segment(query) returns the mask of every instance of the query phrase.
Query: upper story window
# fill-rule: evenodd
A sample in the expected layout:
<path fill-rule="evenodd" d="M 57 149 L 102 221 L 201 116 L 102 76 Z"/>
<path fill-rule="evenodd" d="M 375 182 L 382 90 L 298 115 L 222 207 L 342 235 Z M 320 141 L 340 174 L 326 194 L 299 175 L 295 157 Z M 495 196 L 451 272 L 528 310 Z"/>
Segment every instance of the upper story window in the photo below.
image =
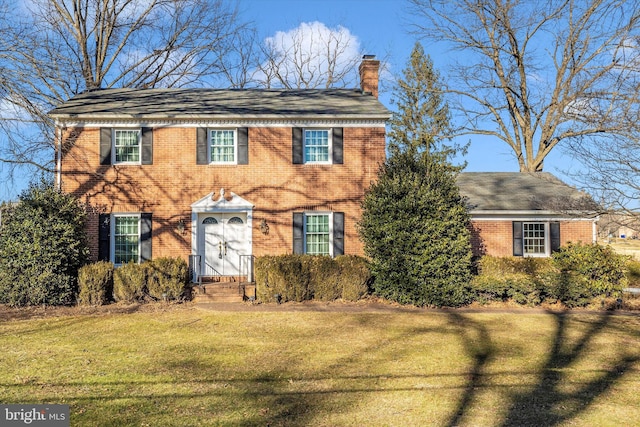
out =
<path fill-rule="evenodd" d="M 323 129 L 292 127 L 292 164 L 325 164 L 327 165 L 344 163 L 343 143 L 343 128 L 338 127 Z"/>
<path fill-rule="evenodd" d="M 123 163 L 127 163 L 140 164 L 141 134 L 139 129 L 132 130 L 116 129 L 114 132 L 114 164 Z"/>
<path fill-rule="evenodd" d="M 228 129 L 206 128 L 202 127 L 196 129 L 196 164 L 201 165 L 218 165 L 223 164 L 245 165 L 249 164 L 249 135 L 248 128 L 244 127 L 240 127 L 233 129 Z"/>
<path fill-rule="evenodd" d="M 236 163 L 236 134 L 235 130 L 223 130 L 211 129 L 209 135 L 209 157 L 210 163 Z"/>
<path fill-rule="evenodd" d="M 153 129 L 148 127 L 129 129 L 113 129 L 108 127 L 104 127 L 100 129 L 100 165 L 122 164 L 137 165 L 153 165 Z"/>
<path fill-rule="evenodd" d="M 326 129 L 305 129 L 304 134 L 304 163 L 330 163 L 331 143 L 331 133 Z"/>

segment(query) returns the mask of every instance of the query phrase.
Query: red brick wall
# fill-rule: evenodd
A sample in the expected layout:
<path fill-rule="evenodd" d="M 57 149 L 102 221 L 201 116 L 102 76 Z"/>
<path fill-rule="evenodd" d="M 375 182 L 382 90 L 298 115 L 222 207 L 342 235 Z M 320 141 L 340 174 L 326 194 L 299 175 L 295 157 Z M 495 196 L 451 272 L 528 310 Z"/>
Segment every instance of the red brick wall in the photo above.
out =
<path fill-rule="evenodd" d="M 344 165 L 292 165 L 292 131 L 290 127 L 274 128 L 249 128 L 249 165 L 216 166 L 196 164 L 196 128 L 165 127 L 153 129 L 153 165 L 130 166 L 126 165 L 99 166 L 99 128 L 78 128 L 67 132 L 62 167 L 62 189 L 79 197 L 97 210 L 88 224 L 92 257 L 96 260 L 98 243 L 97 213 L 132 212 L 151 212 L 153 216 L 153 257 L 178 256 L 185 258 L 191 253 L 191 204 L 213 191 L 217 194 L 221 188 L 234 193 L 255 205 L 253 213 L 253 255 L 292 253 L 292 212 L 306 210 L 340 211 L 345 213 L 345 254 L 363 254 L 363 248 L 356 231 L 356 223 L 360 216 L 360 202 L 371 181 L 375 179 L 379 165 L 385 158 L 385 134 L 383 128 L 343 128 Z M 268 236 L 260 232 L 259 224 L 264 218 L 270 227 Z M 186 232 L 179 233 L 176 227 L 180 218 L 185 222 Z"/>
<path fill-rule="evenodd" d="M 513 230 L 512 221 L 505 220 L 503 221 L 473 220 L 471 225 L 472 243 L 474 255 L 509 256 L 513 256 Z M 560 221 L 560 230 L 561 246 L 571 242 L 593 243 L 593 221 L 583 220 Z"/>

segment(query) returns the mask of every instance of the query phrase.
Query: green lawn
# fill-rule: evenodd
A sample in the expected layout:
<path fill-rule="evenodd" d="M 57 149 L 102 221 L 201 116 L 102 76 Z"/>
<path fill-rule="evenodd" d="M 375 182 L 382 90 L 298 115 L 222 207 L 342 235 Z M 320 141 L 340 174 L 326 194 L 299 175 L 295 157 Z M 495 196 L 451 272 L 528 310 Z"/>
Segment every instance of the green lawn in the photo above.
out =
<path fill-rule="evenodd" d="M 493 312 L 394 310 L 379 312 L 215 312 L 184 305 L 168 311 L 79 315 L 25 320 L 7 320 L 0 322 L 0 403 L 63 403 L 71 406 L 71 426 L 194 426 L 198 425 L 263 426 L 293 425 L 306 426 L 599 426 L 640 425 L 640 316 L 578 313 L 566 315 L 521 310 L 515 314 Z"/>

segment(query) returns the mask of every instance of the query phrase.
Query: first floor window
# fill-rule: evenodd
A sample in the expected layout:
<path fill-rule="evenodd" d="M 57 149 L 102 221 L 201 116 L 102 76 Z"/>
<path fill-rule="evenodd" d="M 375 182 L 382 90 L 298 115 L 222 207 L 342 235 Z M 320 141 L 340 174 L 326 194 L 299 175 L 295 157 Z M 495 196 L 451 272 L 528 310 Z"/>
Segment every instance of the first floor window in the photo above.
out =
<path fill-rule="evenodd" d="M 329 130 L 319 130 L 307 129 L 304 133 L 304 159 L 305 163 L 330 163 L 330 135 Z"/>
<path fill-rule="evenodd" d="M 331 255 L 330 246 L 330 214 L 307 214 L 305 217 L 305 253 L 312 255 Z"/>
<path fill-rule="evenodd" d="M 131 261 L 138 263 L 140 260 L 140 217 L 137 215 L 118 215 L 113 218 L 114 226 L 113 238 L 114 244 L 114 256 L 113 261 L 115 265 L 125 264 Z"/>
<path fill-rule="evenodd" d="M 561 243 L 560 234 L 560 221 L 513 221 L 513 256 L 526 256 L 541 257 L 548 256 L 559 249 Z"/>
<path fill-rule="evenodd" d="M 345 237 L 344 228 L 345 215 L 344 212 L 315 212 L 293 212 L 293 253 L 298 254 L 321 255 L 334 257 L 335 256 L 344 255 L 344 241 Z"/>
<path fill-rule="evenodd" d="M 235 130 L 210 130 L 210 163 L 236 163 L 235 151 L 236 149 L 235 136 Z"/>
<path fill-rule="evenodd" d="M 523 249 L 525 255 L 542 255 L 546 254 L 546 236 L 545 223 L 523 223 Z"/>
<path fill-rule="evenodd" d="M 140 163 L 140 129 L 132 130 L 115 129 L 114 141 L 115 163 Z"/>

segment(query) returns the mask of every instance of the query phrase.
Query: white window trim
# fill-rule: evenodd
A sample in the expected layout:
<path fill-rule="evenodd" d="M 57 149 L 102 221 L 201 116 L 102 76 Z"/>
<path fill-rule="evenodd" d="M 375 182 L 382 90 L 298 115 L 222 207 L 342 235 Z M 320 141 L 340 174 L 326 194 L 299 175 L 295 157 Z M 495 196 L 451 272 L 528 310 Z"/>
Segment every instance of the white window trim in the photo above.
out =
<path fill-rule="evenodd" d="M 238 161 L 238 145 L 237 128 L 209 128 L 207 131 L 207 153 L 210 165 L 236 165 Z M 217 132 L 220 131 L 232 131 L 233 135 L 234 159 L 231 161 L 211 161 L 212 155 L 212 150 L 211 137 L 213 132 Z"/>
<path fill-rule="evenodd" d="M 303 128 L 302 143 L 303 156 L 303 160 L 304 164 L 313 164 L 326 165 L 333 164 L 332 137 L 332 128 Z M 306 131 L 326 131 L 328 135 L 328 161 L 308 161 L 306 155 L 306 140 Z"/>
<path fill-rule="evenodd" d="M 551 253 L 551 248 L 550 223 L 547 221 L 523 221 L 522 226 L 522 249 L 523 257 L 531 257 L 533 258 L 538 257 L 542 258 L 545 257 L 549 257 Z M 527 253 L 525 250 L 525 244 L 526 240 L 525 235 L 525 224 L 544 224 L 544 253 Z"/>
<path fill-rule="evenodd" d="M 116 266 L 121 266 L 121 263 L 117 264 L 115 262 L 115 254 L 116 250 L 115 245 L 115 237 L 116 218 L 121 217 L 137 217 L 138 221 L 138 258 L 137 263 L 140 264 L 141 262 L 141 213 L 117 213 L 111 215 L 110 222 L 110 259 L 114 264 Z"/>
<path fill-rule="evenodd" d="M 137 128 L 113 128 L 112 131 L 111 154 L 111 165 L 142 165 L 142 128 Z M 138 131 L 138 162 L 127 162 L 117 161 L 116 144 L 116 135 L 118 131 Z"/>
<path fill-rule="evenodd" d="M 304 212 L 303 223 L 303 241 L 304 253 L 307 254 L 307 216 L 314 216 L 327 215 L 329 218 L 329 252 L 328 256 L 333 258 L 334 254 L 334 239 L 333 237 L 334 233 L 333 216 L 333 212 L 329 211 L 310 211 Z"/>

